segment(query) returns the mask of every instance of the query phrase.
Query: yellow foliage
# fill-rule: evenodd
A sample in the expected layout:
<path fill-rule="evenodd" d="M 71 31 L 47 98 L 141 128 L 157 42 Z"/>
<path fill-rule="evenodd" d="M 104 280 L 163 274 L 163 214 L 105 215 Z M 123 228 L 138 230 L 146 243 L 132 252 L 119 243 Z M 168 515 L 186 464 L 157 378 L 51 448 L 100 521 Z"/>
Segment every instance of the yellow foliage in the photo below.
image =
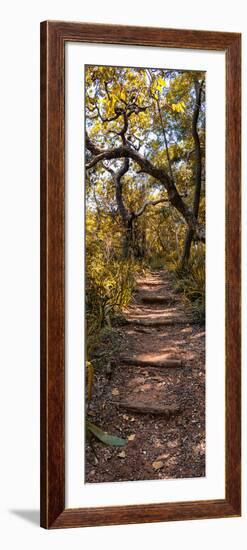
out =
<path fill-rule="evenodd" d="M 192 208 L 193 204 L 195 177 L 195 164 L 194 143 L 191 129 L 195 97 L 194 83 L 196 75 L 194 71 L 174 71 L 162 69 L 145 69 L 125 67 L 91 66 L 86 68 L 86 126 L 89 136 L 99 148 L 110 149 L 127 143 L 155 166 L 172 174 L 178 191 L 186 204 Z M 133 226 L 135 245 L 144 251 L 142 259 L 132 256 L 124 259 L 123 243 L 126 238 L 126 227 L 120 213 L 112 171 L 118 171 L 122 158 L 94 165 L 87 175 L 86 246 L 86 304 L 88 360 L 104 326 L 111 326 L 114 315 L 129 303 L 135 283 L 135 275 L 145 266 L 151 265 L 156 268 L 177 268 L 182 252 L 187 228 L 183 218 L 168 202 L 146 209 Z M 128 172 L 121 178 L 123 205 L 130 215 L 138 211 L 146 201 L 167 198 L 166 191 L 159 181 L 146 173 L 140 173 L 140 165 L 131 159 Z M 195 296 L 204 292 L 205 276 L 203 269 L 205 261 L 205 250 L 193 245 L 190 266 L 190 281 L 182 284 L 187 287 L 185 298 L 192 301 Z M 202 160 L 204 166 L 205 132 L 203 121 L 204 105 L 199 126 Z M 205 222 L 205 187 L 203 183 L 198 221 Z M 127 128 L 124 139 L 122 133 L 127 119 Z M 203 78 L 203 73 L 197 73 L 197 78 Z"/>

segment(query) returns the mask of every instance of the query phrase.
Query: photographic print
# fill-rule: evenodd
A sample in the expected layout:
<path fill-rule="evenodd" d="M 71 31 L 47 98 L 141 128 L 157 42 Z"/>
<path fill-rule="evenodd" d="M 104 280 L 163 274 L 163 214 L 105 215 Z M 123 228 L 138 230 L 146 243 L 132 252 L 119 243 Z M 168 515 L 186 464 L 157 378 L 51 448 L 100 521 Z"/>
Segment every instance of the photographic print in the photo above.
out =
<path fill-rule="evenodd" d="M 94 483 L 204 477 L 206 469 L 205 442 L 205 268 L 206 243 L 205 239 L 206 193 L 205 154 L 206 126 L 206 72 L 155 68 L 87 65 L 85 69 L 85 90 L 86 240 L 86 387 L 85 396 L 86 412 L 85 483 Z"/>
<path fill-rule="evenodd" d="M 241 35 L 237 33 L 52 21 L 43 21 L 41 25 L 41 444 L 41 526 L 48 529 L 241 516 L 241 192 Z"/>

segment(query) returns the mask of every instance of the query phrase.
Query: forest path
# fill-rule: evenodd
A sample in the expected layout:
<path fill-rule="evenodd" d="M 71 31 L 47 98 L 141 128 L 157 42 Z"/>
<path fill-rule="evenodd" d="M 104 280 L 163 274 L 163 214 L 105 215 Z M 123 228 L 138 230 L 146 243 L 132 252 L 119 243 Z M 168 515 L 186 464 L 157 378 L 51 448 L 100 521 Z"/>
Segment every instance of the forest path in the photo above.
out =
<path fill-rule="evenodd" d="M 130 304 L 124 313 L 126 323 L 118 330 L 114 347 L 114 353 L 110 353 L 111 373 L 109 378 L 102 369 L 96 372 L 95 396 L 91 403 L 89 413 L 93 416 L 92 421 L 107 431 L 128 439 L 127 445 L 121 449 L 96 445 L 98 464 L 93 466 L 89 450 L 87 453 L 86 480 L 90 482 L 191 477 L 205 476 L 205 380 L 204 327 L 193 324 L 185 310 L 180 297 L 174 292 L 171 274 L 167 271 L 153 271 L 137 280 L 137 287 Z M 106 346 L 110 345 L 106 338 Z"/>

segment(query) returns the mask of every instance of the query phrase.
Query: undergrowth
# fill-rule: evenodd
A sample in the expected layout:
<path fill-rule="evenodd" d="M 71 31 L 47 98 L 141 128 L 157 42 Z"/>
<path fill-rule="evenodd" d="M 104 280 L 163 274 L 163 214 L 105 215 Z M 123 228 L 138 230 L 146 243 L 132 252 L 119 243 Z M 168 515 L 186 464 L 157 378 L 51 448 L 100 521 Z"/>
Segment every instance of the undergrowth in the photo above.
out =
<path fill-rule="evenodd" d="M 94 257 L 94 261 L 87 263 L 86 304 L 86 312 L 87 358 L 89 359 L 95 347 L 98 343 L 106 327 L 112 329 L 112 319 L 117 313 L 121 313 L 122 308 L 127 306 L 131 299 L 132 293 L 135 287 L 135 277 L 138 273 L 143 272 L 144 268 L 142 264 L 131 259 L 125 260 L 111 260 L 110 262 L 96 261 Z"/>
<path fill-rule="evenodd" d="M 193 247 L 188 265 L 182 269 L 178 264 L 174 265 L 175 283 L 175 287 L 176 291 L 181 293 L 182 295 L 183 302 L 190 312 L 194 321 L 203 324 L 205 321 L 205 286 L 206 282 L 205 277 L 205 249 L 204 245 L 199 243 L 195 252 L 194 247 Z"/>
<path fill-rule="evenodd" d="M 182 269 L 180 266 L 180 259 L 176 250 L 169 254 L 157 254 L 152 257 L 149 262 L 149 267 L 152 269 L 167 269 L 173 274 L 175 291 L 180 293 L 184 304 L 194 321 L 203 324 L 205 321 L 205 245 L 201 243 L 197 243 L 196 245 L 192 246 L 191 251 L 190 259 L 186 267 Z"/>

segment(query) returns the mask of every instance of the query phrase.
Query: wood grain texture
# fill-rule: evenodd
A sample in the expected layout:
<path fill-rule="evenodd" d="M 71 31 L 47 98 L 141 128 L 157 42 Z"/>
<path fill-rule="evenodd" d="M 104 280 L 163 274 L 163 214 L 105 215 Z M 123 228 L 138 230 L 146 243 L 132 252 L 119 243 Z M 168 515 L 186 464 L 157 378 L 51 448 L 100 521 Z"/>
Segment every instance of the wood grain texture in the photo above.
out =
<path fill-rule="evenodd" d="M 241 263 L 240 259 L 241 213 L 240 203 L 241 191 L 241 144 L 240 140 L 241 104 L 241 35 L 232 33 L 89 24 L 50 21 L 41 23 L 41 526 L 47 528 L 57 528 L 166 521 L 237 516 L 241 514 L 241 295 L 240 283 Z M 64 265 L 65 261 L 64 222 L 65 197 L 64 143 L 64 44 L 68 41 L 131 45 L 169 47 L 221 51 L 226 52 L 226 458 L 226 495 L 224 500 L 186 502 L 76 509 L 65 509 L 65 327 L 65 304 Z"/>
<path fill-rule="evenodd" d="M 64 53 L 59 41 L 55 39 L 55 34 L 49 35 L 47 25 L 41 27 L 41 517 L 42 525 L 48 525 L 64 510 L 64 472 L 65 468 L 64 453 L 64 302 L 64 111 L 62 102 L 64 83 L 63 59 Z"/>
<path fill-rule="evenodd" d="M 237 36 L 233 45 L 226 50 L 226 498 L 236 507 L 240 507 L 241 495 L 241 37 Z"/>

